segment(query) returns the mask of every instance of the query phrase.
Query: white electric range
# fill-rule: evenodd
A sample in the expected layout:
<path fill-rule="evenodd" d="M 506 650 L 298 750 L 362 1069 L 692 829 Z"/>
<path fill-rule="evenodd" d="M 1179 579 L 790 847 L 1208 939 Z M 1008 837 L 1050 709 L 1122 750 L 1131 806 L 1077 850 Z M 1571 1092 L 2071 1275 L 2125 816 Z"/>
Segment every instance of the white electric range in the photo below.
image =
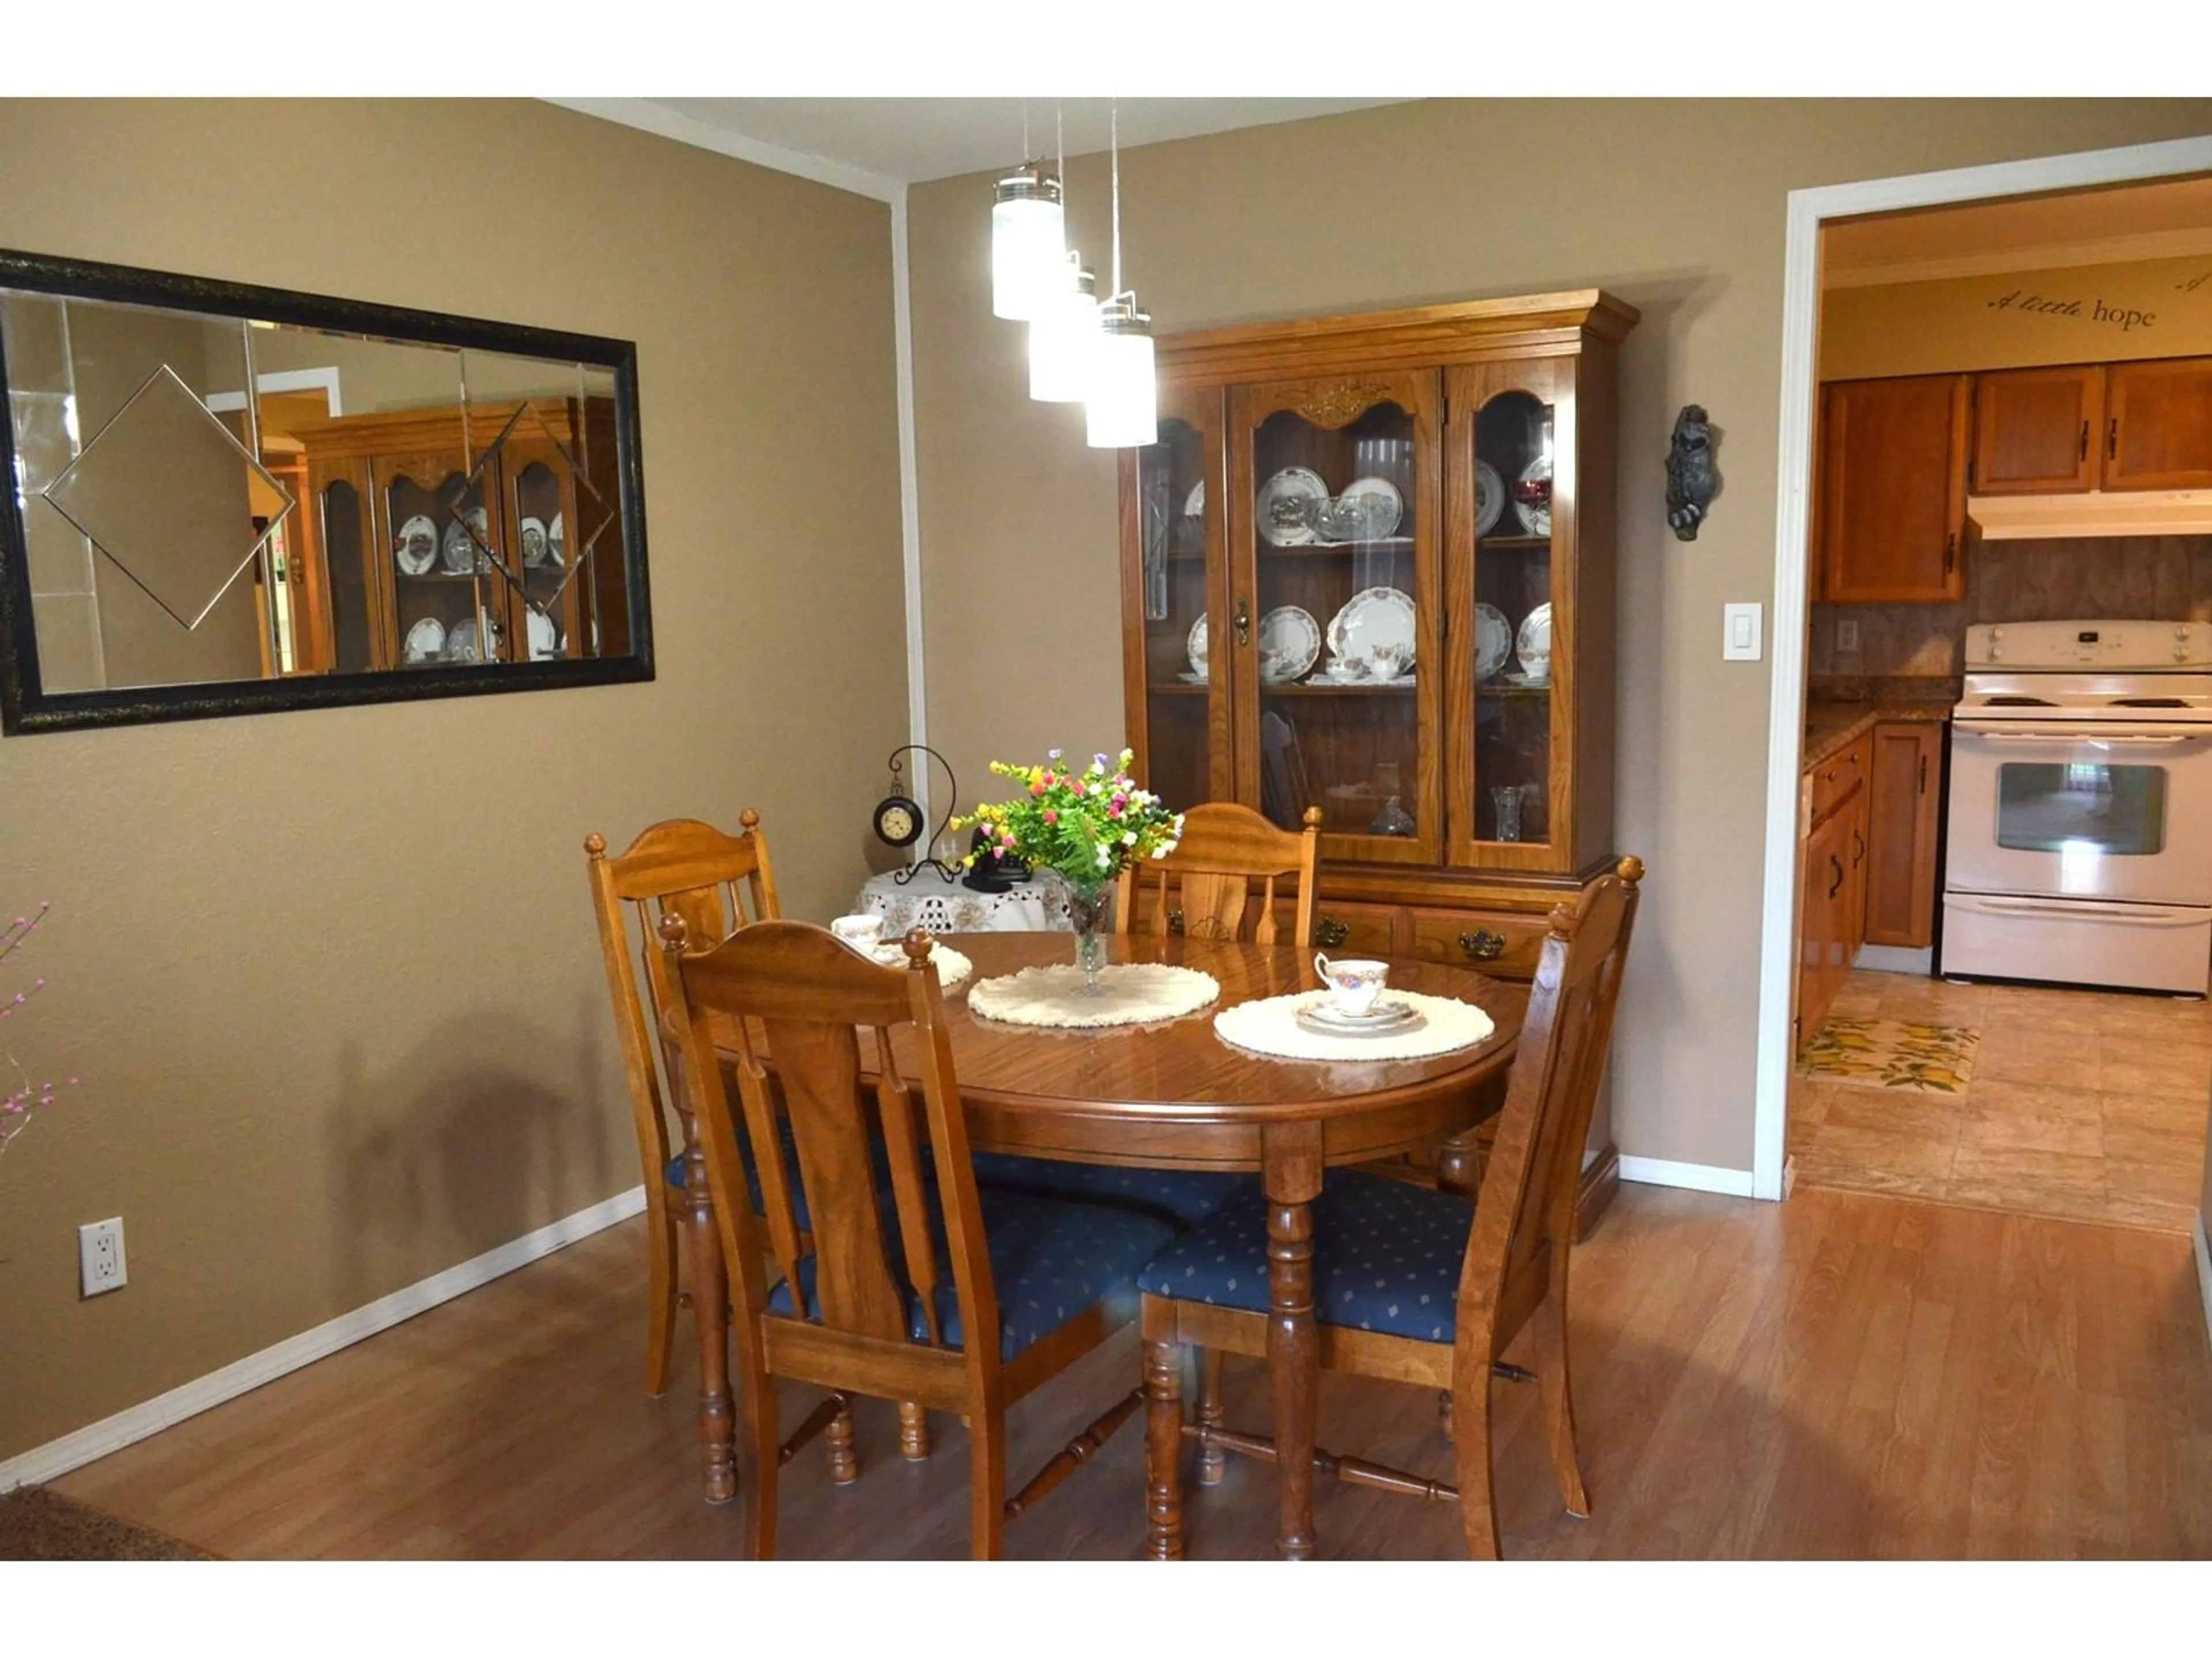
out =
<path fill-rule="evenodd" d="M 2141 621 L 1980 624 L 1968 629 L 1964 696 L 1954 712 L 1940 972 L 1951 975 L 2034 980 L 2203 995 L 2212 972 L 2212 623 Z"/>

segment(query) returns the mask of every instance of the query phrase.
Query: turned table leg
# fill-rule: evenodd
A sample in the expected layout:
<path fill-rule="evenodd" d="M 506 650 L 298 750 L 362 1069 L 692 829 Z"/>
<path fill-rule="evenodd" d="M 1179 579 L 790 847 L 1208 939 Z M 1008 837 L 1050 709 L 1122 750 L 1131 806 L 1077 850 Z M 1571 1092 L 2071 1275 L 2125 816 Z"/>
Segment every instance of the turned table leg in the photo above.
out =
<path fill-rule="evenodd" d="M 1310 1121 L 1270 1127 L 1263 1134 L 1263 1184 L 1267 1204 L 1267 1249 L 1270 1315 L 1267 1340 L 1280 1490 L 1280 1523 L 1277 1551 L 1284 1559 L 1310 1559 L 1314 1553 L 1313 1466 L 1320 1362 L 1314 1299 L 1311 1202 L 1320 1193 L 1322 1165 L 1320 1125 Z"/>
<path fill-rule="evenodd" d="M 704 1158 L 690 1113 L 679 1114 L 685 1138 L 685 1230 L 690 1261 L 693 1323 L 700 1355 L 699 1429 L 704 1498 L 712 1504 L 727 1502 L 736 1495 L 738 1488 L 734 1454 L 734 1417 L 728 1364 L 728 1279 Z"/>

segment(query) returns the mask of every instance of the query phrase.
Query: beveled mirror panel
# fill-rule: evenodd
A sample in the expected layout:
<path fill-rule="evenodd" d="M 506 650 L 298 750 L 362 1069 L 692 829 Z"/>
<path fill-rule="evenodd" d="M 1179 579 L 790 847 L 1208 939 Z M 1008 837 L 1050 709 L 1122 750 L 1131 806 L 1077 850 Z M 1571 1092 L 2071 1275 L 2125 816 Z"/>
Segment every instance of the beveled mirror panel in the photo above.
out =
<path fill-rule="evenodd" d="M 652 672 L 633 346 L 620 342 L 21 254 L 0 253 L 0 356 L 9 416 L 0 435 L 15 488 L 0 518 L 0 708 L 9 732 L 308 706 L 647 678 Z"/>

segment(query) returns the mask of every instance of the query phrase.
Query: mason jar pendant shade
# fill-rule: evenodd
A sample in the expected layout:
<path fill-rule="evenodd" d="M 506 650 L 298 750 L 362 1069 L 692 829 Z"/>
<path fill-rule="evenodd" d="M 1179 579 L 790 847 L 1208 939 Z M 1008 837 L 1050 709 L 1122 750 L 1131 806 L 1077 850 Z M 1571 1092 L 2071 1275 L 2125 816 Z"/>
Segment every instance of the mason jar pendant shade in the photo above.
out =
<path fill-rule="evenodd" d="M 1091 349 L 1091 383 L 1085 399 L 1087 444 L 1093 447 L 1146 447 L 1158 441 L 1157 398 L 1154 348 L 1149 315 L 1138 308 L 1133 294 L 1122 294 L 1107 301 L 1099 307 L 1099 337 Z"/>
<path fill-rule="evenodd" d="M 1065 286 L 1066 257 L 1064 216 L 1060 179 L 1045 172 L 1043 163 L 1036 161 L 998 182 L 992 216 L 993 311 L 999 319 L 1030 321 Z"/>
<path fill-rule="evenodd" d="M 1060 403 L 1083 402 L 1090 391 L 1095 348 L 1100 337 L 1098 306 L 1095 297 L 1094 271 L 1081 265 L 1079 254 L 1070 251 L 1060 289 L 1030 324 L 1030 393 L 1034 400 Z"/>

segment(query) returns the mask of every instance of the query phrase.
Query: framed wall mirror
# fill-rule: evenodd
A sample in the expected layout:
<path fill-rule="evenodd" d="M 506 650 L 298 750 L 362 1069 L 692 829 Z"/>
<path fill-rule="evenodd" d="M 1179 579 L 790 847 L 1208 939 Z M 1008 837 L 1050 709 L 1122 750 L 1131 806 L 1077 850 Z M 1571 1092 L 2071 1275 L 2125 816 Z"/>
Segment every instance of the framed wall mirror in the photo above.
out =
<path fill-rule="evenodd" d="M 653 671 L 634 343 L 108 265 L 0 252 L 0 367 L 9 404 L 0 454 L 15 484 L 0 514 L 0 723 L 11 733 L 340 704 L 650 679 Z"/>

